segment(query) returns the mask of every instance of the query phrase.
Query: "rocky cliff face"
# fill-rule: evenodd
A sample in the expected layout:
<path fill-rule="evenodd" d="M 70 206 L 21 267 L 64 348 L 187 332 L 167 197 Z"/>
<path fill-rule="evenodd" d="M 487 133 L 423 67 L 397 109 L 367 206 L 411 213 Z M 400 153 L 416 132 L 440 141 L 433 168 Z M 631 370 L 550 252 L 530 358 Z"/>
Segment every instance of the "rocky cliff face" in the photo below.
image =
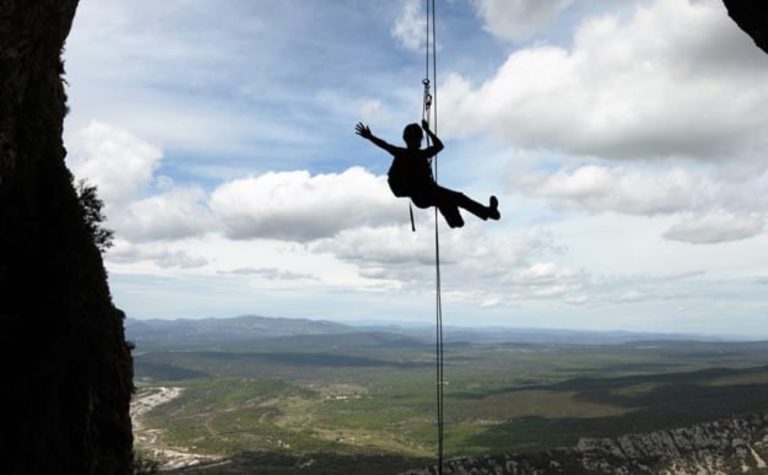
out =
<path fill-rule="evenodd" d="M 66 110 L 60 54 L 77 6 L 77 0 L 0 0 L 0 357 L 3 379 L 0 440 L 3 474 L 98 474 L 131 472 L 131 434 L 129 406 L 132 383 L 131 355 L 123 337 L 122 313 L 113 306 L 101 257 L 88 231 L 64 159 L 66 152 L 62 143 L 62 124 Z"/>
<path fill-rule="evenodd" d="M 758 47 L 759 47 L 768 54 L 768 4 L 763 0 L 724 0 L 725 5 L 731 18 L 737 23 L 739 27 L 752 37 Z"/>
<path fill-rule="evenodd" d="M 581 439 L 575 447 L 557 449 L 537 454 L 454 459 L 445 464 L 443 473 L 447 475 L 558 474 L 701 474 L 768 473 L 768 413 L 764 413 L 666 431 L 622 436 L 616 439 Z M 406 472 L 402 475 L 432 475 L 437 473 L 436 466 Z"/>

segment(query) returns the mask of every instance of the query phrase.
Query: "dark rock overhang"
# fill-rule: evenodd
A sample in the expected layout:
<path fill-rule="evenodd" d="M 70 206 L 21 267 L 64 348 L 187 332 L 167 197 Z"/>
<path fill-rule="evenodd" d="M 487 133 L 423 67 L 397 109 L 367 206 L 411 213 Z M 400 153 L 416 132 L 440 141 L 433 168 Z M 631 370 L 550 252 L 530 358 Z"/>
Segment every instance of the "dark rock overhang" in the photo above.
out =
<path fill-rule="evenodd" d="M 768 54 L 768 1 L 764 0 L 723 0 L 730 16 L 738 25 L 743 30 L 753 39 L 757 46 Z"/>

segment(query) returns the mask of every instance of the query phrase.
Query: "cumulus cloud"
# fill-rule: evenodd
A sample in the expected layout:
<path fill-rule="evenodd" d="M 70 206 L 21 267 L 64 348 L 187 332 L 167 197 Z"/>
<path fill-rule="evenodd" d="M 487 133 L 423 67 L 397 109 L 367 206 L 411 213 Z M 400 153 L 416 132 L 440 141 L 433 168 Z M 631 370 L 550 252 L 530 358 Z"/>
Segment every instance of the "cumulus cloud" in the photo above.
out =
<path fill-rule="evenodd" d="M 257 268 L 246 267 L 216 272 L 221 275 L 259 276 L 269 280 L 317 280 L 317 277 L 311 274 L 295 272 L 287 270 L 270 267 L 271 268 Z"/>
<path fill-rule="evenodd" d="M 182 250 L 173 250 L 169 249 L 165 246 L 139 246 L 126 242 L 118 242 L 116 246 L 107 253 L 106 260 L 109 262 L 119 264 L 128 264 L 140 262 L 150 262 L 159 267 L 164 268 L 173 268 L 188 269 L 202 267 L 208 264 L 208 260 L 202 257 L 194 257 L 187 252 Z"/>
<path fill-rule="evenodd" d="M 661 236 L 665 239 L 696 244 L 728 242 L 750 238 L 761 233 L 768 215 L 768 203 L 763 194 L 768 176 L 764 170 L 748 176 L 731 176 L 724 166 L 711 167 L 675 165 L 667 161 L 648 164 L 626 163 L 618 166 L 607 161 L 600 161 L 601 164 L 586 164 L 571 168 L 562 168 L 554 171 L 517 169 L 515 174 L 510 176 L 510 186 L 528 195 L 547 199 L 553 207 L 587 211 L 591 213 L 608 212 L 644 216 L 670 216 L 678 220 Z"/>
<path fill-rule="evenodd" d="M 422 7 L 423 3 L 421 0 L 404 0 L 402 11 L 391 30 L 392 35 L 405 47 L 414 51 L 423 51 L 425 47 L 426 37 L 425 28 L 426 16 Z"/>
<path fill-rule="evenodd" d="M 572 3 L 572 0 L 473 0 L 472 2 L 476 9 L 477 13 L 485 23 L 484 27 L 490 33 L 503 39 L 517 42 L 525 40 L 537 33 L 541 28 L 550 24 L 557 16 L 563 10 Z"/>
<path fill-rule="evenodd" d="M 745 215 L 739 215 L 726 212 L 714 212 L 706 214 L 691 216 L 672 226 L 664 235 L 666 239 L 696 244 L 711 244 L 746 239 L 757 235 L 763 232 L 765 225 L 765 217 L 753 214 Z"/>
<path fill-rule="evenodd" d="M 583 165 L 571 170 L 559 170 L 549 175 L 519 174 L 512 177 L 514 187 L 534 196 L 549 198 L 559 205 L 588 210 L 592 212 L 603 211 L 614 211 L 629 214 L 650 215 L 672 213 L 693 208 L 697 203 L 704 188 L 700 178 L 681 168 L 647 170 L 620 166 Z"/>
<path fill-rule="evenodd" d="M 712 160 L 743 153 L 767 145 L 764 131 L 768 126 L 768 100 L 766 59 L 730 21 L 722 5 L 682 0 L 656 0 L 648 5 L 639 5 L 631 16 L 608 15 L 587 19 L 577 27 L 571 47 L 537 46 L 515 50 L 493 77 L 477 87 L 458 74 L 451 74 L 441 87 L 442 131 L 458 136 L 489 131 L 523 148 L 559 150 L 569 153 L 612 158 L 646 158 L 680 156 Z"/>
<path fill-rule="evenodd" d="M 222 222 L 226 235 L 234 239 L 267 238 L 304 242 L 334 235 L 347 228 L 368 225 L 380 225 L 402 220 L 405 209 L 402 202 L 392 198 L 384 177 L 374 175 L 360 167 L 353 167 L 341 173 L 311 175 L 308 171 L 271 172 L 258 176 L 231 181 L 220 186 L 211 195 L 210 206 Z"/>
<path fill-rule="evenodd" d="M 373 227 L 369 226 L 345 230 L 332 239 L 327 239 L 319 242 L 312 248 L 321 252 L 330 252 L 345 260 L 356 262 L 393 265 L 402 264 L 426 266 L 431 266 L 434 262 L 432 247 L 433 241 L 427 233 L 413 233 L 405 226 L 392 225 L 383 227 Z"/>
<path fill-rule="evenodd" d="M 206 205 L 207 195 L 204 190 L 198 187 L 173 187 L 169 191 L 136 201 L 130 204 L 111 220 L 122 236 L 135 241 L 174 240 L 200 235 L 216 229 L 215 218 Z"/>
<path fill-rule="evenodd" d="M 212 233 L 222 233 L 233 239 L 273 239 L 305 242 L 332 236 L 347 228 L 383 225 L 408 219 L 404 201 L 393 199 L 384 176 L 377 176 L 360 167 L 353 167 L 339 173 L 311 175 L 308 171 L 270 172 L 258 176 L 226 181 L 210 192 L 198 186 L 180 185 L 168 177 L 155 175 L 162 158 L 161 150 L 144 142 L 125 130 L 105 124 L 95 123 L 79 133 L 73 147 L 76 151 L 72 166 L 78 178 L 86 178 L 97 185 L 106 205 L 107 225 L 115 229 L 118 237 L 135 242 L 182 239 Z"/>
<path fill-rule="evenodd" d="M 535 262 L 530 265 L 519 269 L 515 269 L 505 275 L 503 280 L 519 298 L 526 297 L 530 299 L 534 299 L 577 296 L 588 279 L 587 273 L 575 269 L 564 268 L 552 262 Z"/>
<path fill-rule="evenodd" d="M 768 125 L 768 93 L 762 85 L 768 78 L 766 58 L 730 20 L 720 2 L 691 2 L 684 0 L 655 0 L 634 5 L 631 11 L 584 18 L 574 31 L 572 45 L 565 47 L 538 45 L 514 50 L 492 78 L 477 86 L 457 74 L 450 75 L 441 90 L 444 131 L 459 137 L 489 131 L 528 153 L 562 151 L 571 162 L 553 172 L 550 162 L 534 173 L 516 171 L 509 183 L 527 195 L 546 199 L 557 208 L 647 216 L 666 215 L 680 219 L 662 237 L 690 243 L 716 243 L 748 238 L 762 232 L 768 209 L 764 193 L 766 173 L 758 152 L 768 146 L 764 131 Z M 490 15 L 492 8 L 525 11 L 526 2 L 475 1 L 479 14 Z M 553 12 L 568 5 L 541 1 L 534 7 Z M 580 155 L 581 164 L 573 167 L 573 155 Z M 615 165 L 617 159 L 625 159 L 620 167 Z"/>
<path fill-rule="evenodd" d="M 214 220 L 206 205 L 207 195 L 200 187 L 177 186 L 169 177 L 155 175 L 160 166 L 163 154 L 161 149 L 142 140 L 126 130 L 109 124 L 94 122 L 85 128 L 76 132 L 72 142 L 72 158 L 69 163 L 78 179 L 84 178 L 97 186 L 100 198 L 104 201 L 108 227 L 113 227 L 118 237 L 136 241 L 171 240 L 202 234 L 213 229 Z"/>
<path fill-rule="evenodd" d="M 543 260 L 544 255 L 560 254 L 561 250 L 555 243 L 551 235 L 543 230 L 533 230 L 493 237 L 485 233 L 481 224 L 476 226 L 469 224 L 459 232 L 444 231 L 441 236 L 441 264 L 446 274 L 455 278 L 443 280 L 443 288 L 446 294 L 458 299 L 479 302 L 488 307 L 508 304 L 515 301 L 550 298 L 566 301 L 577 298 L 588 276 L 583 272 Z M 407 226 L 388 226 L 390 227 L 349 229 L 330 239 L 319 241 L 313 245 L 313 251 L 331 253 L 337 258 L 356 266 L 362 277 L 379 281 L 391 287 L 414 292 L 428 291 L 434 284 L 434 238 L 431 233 L 412 233 Z"/>
<path fill-rule="evenodd" d="M 97 121 L 93 121 L 86 127 L 75 134 L 72 141 L 72 149 L 68 162 L 76 177 L 86 179 L 97 186 L 101 197 L 107 206 L 121 206 L 135 198 L 138 193 L 150 183 L 162 157 L 162 151 L 157 147 L 138 138 L 127 130 Z"/>
<path fill-rule="evenodd" d="M 204 258 L 200 257 L 193 257 L 187 253 L 182 251 L 170 251 L 168 252 L 153 258 L 157 265 L 164 268 L 170 267 L 189 268 L 201 267 L 207 265 L 208 261 Z"/>

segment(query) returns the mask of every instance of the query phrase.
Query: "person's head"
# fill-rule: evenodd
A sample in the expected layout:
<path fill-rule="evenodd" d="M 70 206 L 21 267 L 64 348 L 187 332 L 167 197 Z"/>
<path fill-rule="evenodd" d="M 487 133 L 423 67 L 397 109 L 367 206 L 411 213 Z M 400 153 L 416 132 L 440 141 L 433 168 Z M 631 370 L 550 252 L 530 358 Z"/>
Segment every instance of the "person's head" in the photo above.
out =
<path fill-rule="evenodd" d="M 408 148 L 415 148 L 417 149 L 421 147 L 421 143 L 423 139 L 423 133 L 420 124 L 412 123 L 407 125 L 404 129 L 403 134 L 403 138 Z"/>

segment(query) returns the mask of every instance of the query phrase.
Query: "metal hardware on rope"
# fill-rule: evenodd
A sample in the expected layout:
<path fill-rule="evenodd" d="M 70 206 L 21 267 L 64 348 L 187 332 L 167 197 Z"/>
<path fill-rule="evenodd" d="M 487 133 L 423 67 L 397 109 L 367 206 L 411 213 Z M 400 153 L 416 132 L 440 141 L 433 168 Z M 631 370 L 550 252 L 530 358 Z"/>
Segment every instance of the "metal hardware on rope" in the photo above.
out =
<path fill-rule="evenodd" d="M 431 109 L 433 101 L 433 97 L 430 91 L 430 79 L 425 77 L 422 81 L 423 87 L 424 85 L 423 102 L 422 119 L 428 123 L 426 124 L 430 124 L 430 119 Z M 428 157 L 427 160 L 431 167 L 433 162 L 433 157 Z M 427 134 L 426 140 L 428 148 L 431 144 L 429 136 Z"/>
<path fill-rule="evenodd" d="M 424 98 L 423 105 L 424 103 L 423 114 L 423 119 L 429 123 L 431 106 L 432 106 L 433 97 L 430 91 L 430 81 L 427 77 L 421 81 L 424 86 Z"/>

